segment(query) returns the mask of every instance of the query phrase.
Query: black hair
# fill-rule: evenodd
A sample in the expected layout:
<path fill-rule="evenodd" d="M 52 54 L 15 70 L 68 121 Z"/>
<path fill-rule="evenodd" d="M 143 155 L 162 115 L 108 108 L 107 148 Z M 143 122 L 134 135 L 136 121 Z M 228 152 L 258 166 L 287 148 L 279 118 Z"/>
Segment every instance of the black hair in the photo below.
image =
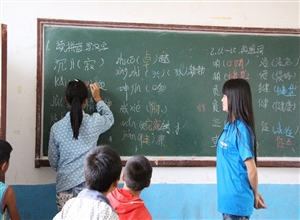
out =
<path fill-rule="evenodd" d="M 4 140 L 0 140 L 0 165 L 4 164 L 5 162 L 9 162 L 10 156 L 11 150 L 12 152 L 12 147 L 8 142 Z"/>
<path fill-rule="evenodd" d="M 84 168 L 85 172 L 86 184 L 87 188 L 101 192 L 107 192 L 113 182 L 120 179 L 121 169 L 122 171 L 122 165 L 120 156 L 114 150 L 107 146 L 100 146 L 91 150 L 87 156 L 85 161 Z"/>
<path fill-rule="evenodd" d="M 79 129 L 81 125 L 83 116 L 82 107 L 83 102 L 88 98 L 88 91 L 86 86 L 83 81 L 77 79 L 69 82 L 66 88 L 65 93 L 65 97 L 70 107 L 70 120 L 73 132 L 73 137 L 74 139 L 78 139 L 79 133 Z"/>
<path fill-rule="evenodd" d="M 147 187 L 152 176 L 152 167 L 148 159 L 144 156 L 140 155 L 137 155 L 132 157 L 127 161 L 125 166 L 124 171 L 126 186 L 132 190 L 137 191 L 139 191 Z"/>
<path fill-rule="evenodd" d="M 236 124 L 236 119 L 238 118 L 245 124 L 247 129 L 250 136 L 253 137 L 253 142 L 252 145 L 254 149 L 251 149 L 254 155 L 255 163 L 257 160 L 256 150 L 257 146 L 256 141 L 256 136 L 254 120 L 254 115 L 252 103 L 252 95 L 250 86 L 248 82 L 244 79 L 230 79 L 224 83 L 222 90 L 223 94 L 227 96 L 228 108 L 227 122 Z M 252 138 L 251 137 L 251 141 L 252 143 Z"/>

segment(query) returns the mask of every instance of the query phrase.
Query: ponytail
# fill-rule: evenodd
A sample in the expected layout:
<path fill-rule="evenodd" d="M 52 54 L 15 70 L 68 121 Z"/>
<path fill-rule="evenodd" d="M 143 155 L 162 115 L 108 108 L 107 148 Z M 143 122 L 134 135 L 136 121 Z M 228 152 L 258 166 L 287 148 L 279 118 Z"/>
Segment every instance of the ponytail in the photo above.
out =
<path fill-rule="evenodd" d="M 73 132 L 73 138 L 77 140 L 79 136 L 79 130 L 82 123 L 83 118 L 82 105 L 84 103 L 88 96 L 88 92 L 87 88 L 84 83 L 80 80 L 75 79 L 77 80 L 73 81 L 70 81 L 67 86 L 66 90 L 65 95 L 67 101 L 70 106 L 70 121 Z"/>
<path fill-rule="evenodd" d="M 70 114 L 70 120 L 73 132 L 73 138 L 77 140 L 79 135 L 79 129 L 81 125 L 83 116 L 82 109 L 79 97 L 77 96 L 75 96 L 72 101 L 71 105 Z"/>

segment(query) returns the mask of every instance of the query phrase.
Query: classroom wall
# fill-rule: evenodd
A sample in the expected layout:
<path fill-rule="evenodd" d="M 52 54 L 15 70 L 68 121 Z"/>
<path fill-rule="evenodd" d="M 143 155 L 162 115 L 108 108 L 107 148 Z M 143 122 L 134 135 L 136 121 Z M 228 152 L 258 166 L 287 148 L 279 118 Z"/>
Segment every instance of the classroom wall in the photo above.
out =
<path fill-rule="evenodd" d="M 11 158 L 10 166 L 6 176 L 6 182 L 14 186 L 17 192 L 18 206 L 20 207 L 23 219 L 50 219 L 55 213 L 55 196 L 55 173 L 50 167 L 34 168 L 35 138 L 36 108 L 37 29 L 37 18 L 42 18 L 143 23 L 156 23 L 219 26 L 255 27 L 268 28 L 299 28 L 299 1 L 278 2 L 266 1 L 235 1 L 201 2 L 143 1 L 135 2 L 123 1 L 97 2 L 79 1 L 75 2 L 69 1 L 39 1 L 20 1 L 16 2 L 1 0 L 1 23 L 7 24 L 8 36 L 7 117 L 7 139 L 12 145 L 14 149 Z M 154 169 L 151 187 L 142 193 L 145 201 L 157 219 L 220 219 L 220 213 L 216 212 L 215 194 L 216 180 L 214 167 L 172 168 L 159 167 Z M 252 219 L 299 219 L 299 168 L 259 168 L 260 191 L 264 194 L 269 209 L 255 212 Z M 44 209 L 33 208 L 32 203 L 38 207 L 42 204 Z M 33 202 L 29 205 L 28 198 Z M 285 191 L 284 196 L 279 193 Z"/>

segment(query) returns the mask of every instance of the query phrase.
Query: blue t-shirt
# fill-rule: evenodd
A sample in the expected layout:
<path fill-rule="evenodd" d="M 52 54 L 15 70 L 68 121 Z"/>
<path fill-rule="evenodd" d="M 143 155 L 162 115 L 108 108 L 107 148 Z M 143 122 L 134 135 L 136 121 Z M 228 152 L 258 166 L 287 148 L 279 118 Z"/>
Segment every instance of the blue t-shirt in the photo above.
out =
<path fill-rule="evenodd" d="M 92 148 L 96 147 L 98 138 L 100 134 L 108 130 L 114 124 L 114 118 L 112 113 L 108 106 L 102 100 L 96 104 L 97 112 L 90 115 L 83 112 L 83 117 L 81 127 L 80 125 L 78 140 L 74 139 L 70 121 L 70 112 L 68 112 L 64 118 L 57 122 L 51 127 L 48 152 L 49 161 L 52 168 L 57 172 L 56 183 L 56 191 L 60 192 L 68 190 L 84 182 L 85 182 L 84 171 L 84 161 L 87 154 Z"/>
<path fill-rule="evenodd" d="M 0 214 L 0 218 L 1 220 L 4 213 L 5 209 L 5 208 L 3 204 L 4 200 L 4 197 L 6 192 L 8 188 L 8 187 L 5 183 L 1 182 L 0 183 L 0 200 L 1 198 L 0 205 L 1 209 Z"/>
<path fill-rule="evenodd" d="M 217 181 L 218 203 L 218 211 L 222 213 L 240 216 L 248 216 L 253 213 L 254 201 L 254 194 L 251 188 L 246 167 L 244 161 L 249 158 L 254 158 L 253 151 L 253 135 L 250 136 L 246 126 L 238 118 L 237 124 L 233 123 L 230 124 L 227 122 L 217 144 Z"/>

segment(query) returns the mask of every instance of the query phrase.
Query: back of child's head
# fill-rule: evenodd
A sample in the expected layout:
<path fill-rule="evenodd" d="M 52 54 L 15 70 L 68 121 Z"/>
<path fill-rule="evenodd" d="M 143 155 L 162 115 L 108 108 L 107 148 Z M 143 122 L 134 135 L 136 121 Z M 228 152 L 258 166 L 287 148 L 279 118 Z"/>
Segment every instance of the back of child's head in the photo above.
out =
<path fill-rule="evenodd" d="M 6 141 L 4 140 L 0 140 L 0 163 L 1 165 L 6 162 L 9 162 L 10 156 L 10 152 L 11 154 L 12 149 L 11 145 Z"/>
<path fill-rule="evenodd" d="M 101 192 L 107 192 L 113 182 L 120 179 L 121 169 L 122 171 L 122 165 L 120 156 L 114 150 L 107 146 L 100 146 L 91 150 L 87 156 L 85 161 L 84 168 L 85 172 L 86 184 L 87 188 Z"/>
<path fill-rule="evenodd" d="M 132 190 L 137 191 L 143 190 L 143 189 L 149 185 L 152 175 L 152 167 L 148 159 L 144 156 L 140 155 L 137 155 L 132 157 L 127 161 L 125 166 L 124 171 L 126 186 Z"/>
<path fill-rule="evenodd" d="M 87 87 L 84 83 L 84 82 L 78 79 L 73 80 L 75 81 L 70 81 L 67 86 L 65 92 L 65 97 L 67 101 L 70 106 L 70 119 L 73 132 L 73 138 L 78 139 L 80 124 L 81 126 L 83 116 L 82 109 L 82 105 L 88 97 L 88 91 Z"/>

